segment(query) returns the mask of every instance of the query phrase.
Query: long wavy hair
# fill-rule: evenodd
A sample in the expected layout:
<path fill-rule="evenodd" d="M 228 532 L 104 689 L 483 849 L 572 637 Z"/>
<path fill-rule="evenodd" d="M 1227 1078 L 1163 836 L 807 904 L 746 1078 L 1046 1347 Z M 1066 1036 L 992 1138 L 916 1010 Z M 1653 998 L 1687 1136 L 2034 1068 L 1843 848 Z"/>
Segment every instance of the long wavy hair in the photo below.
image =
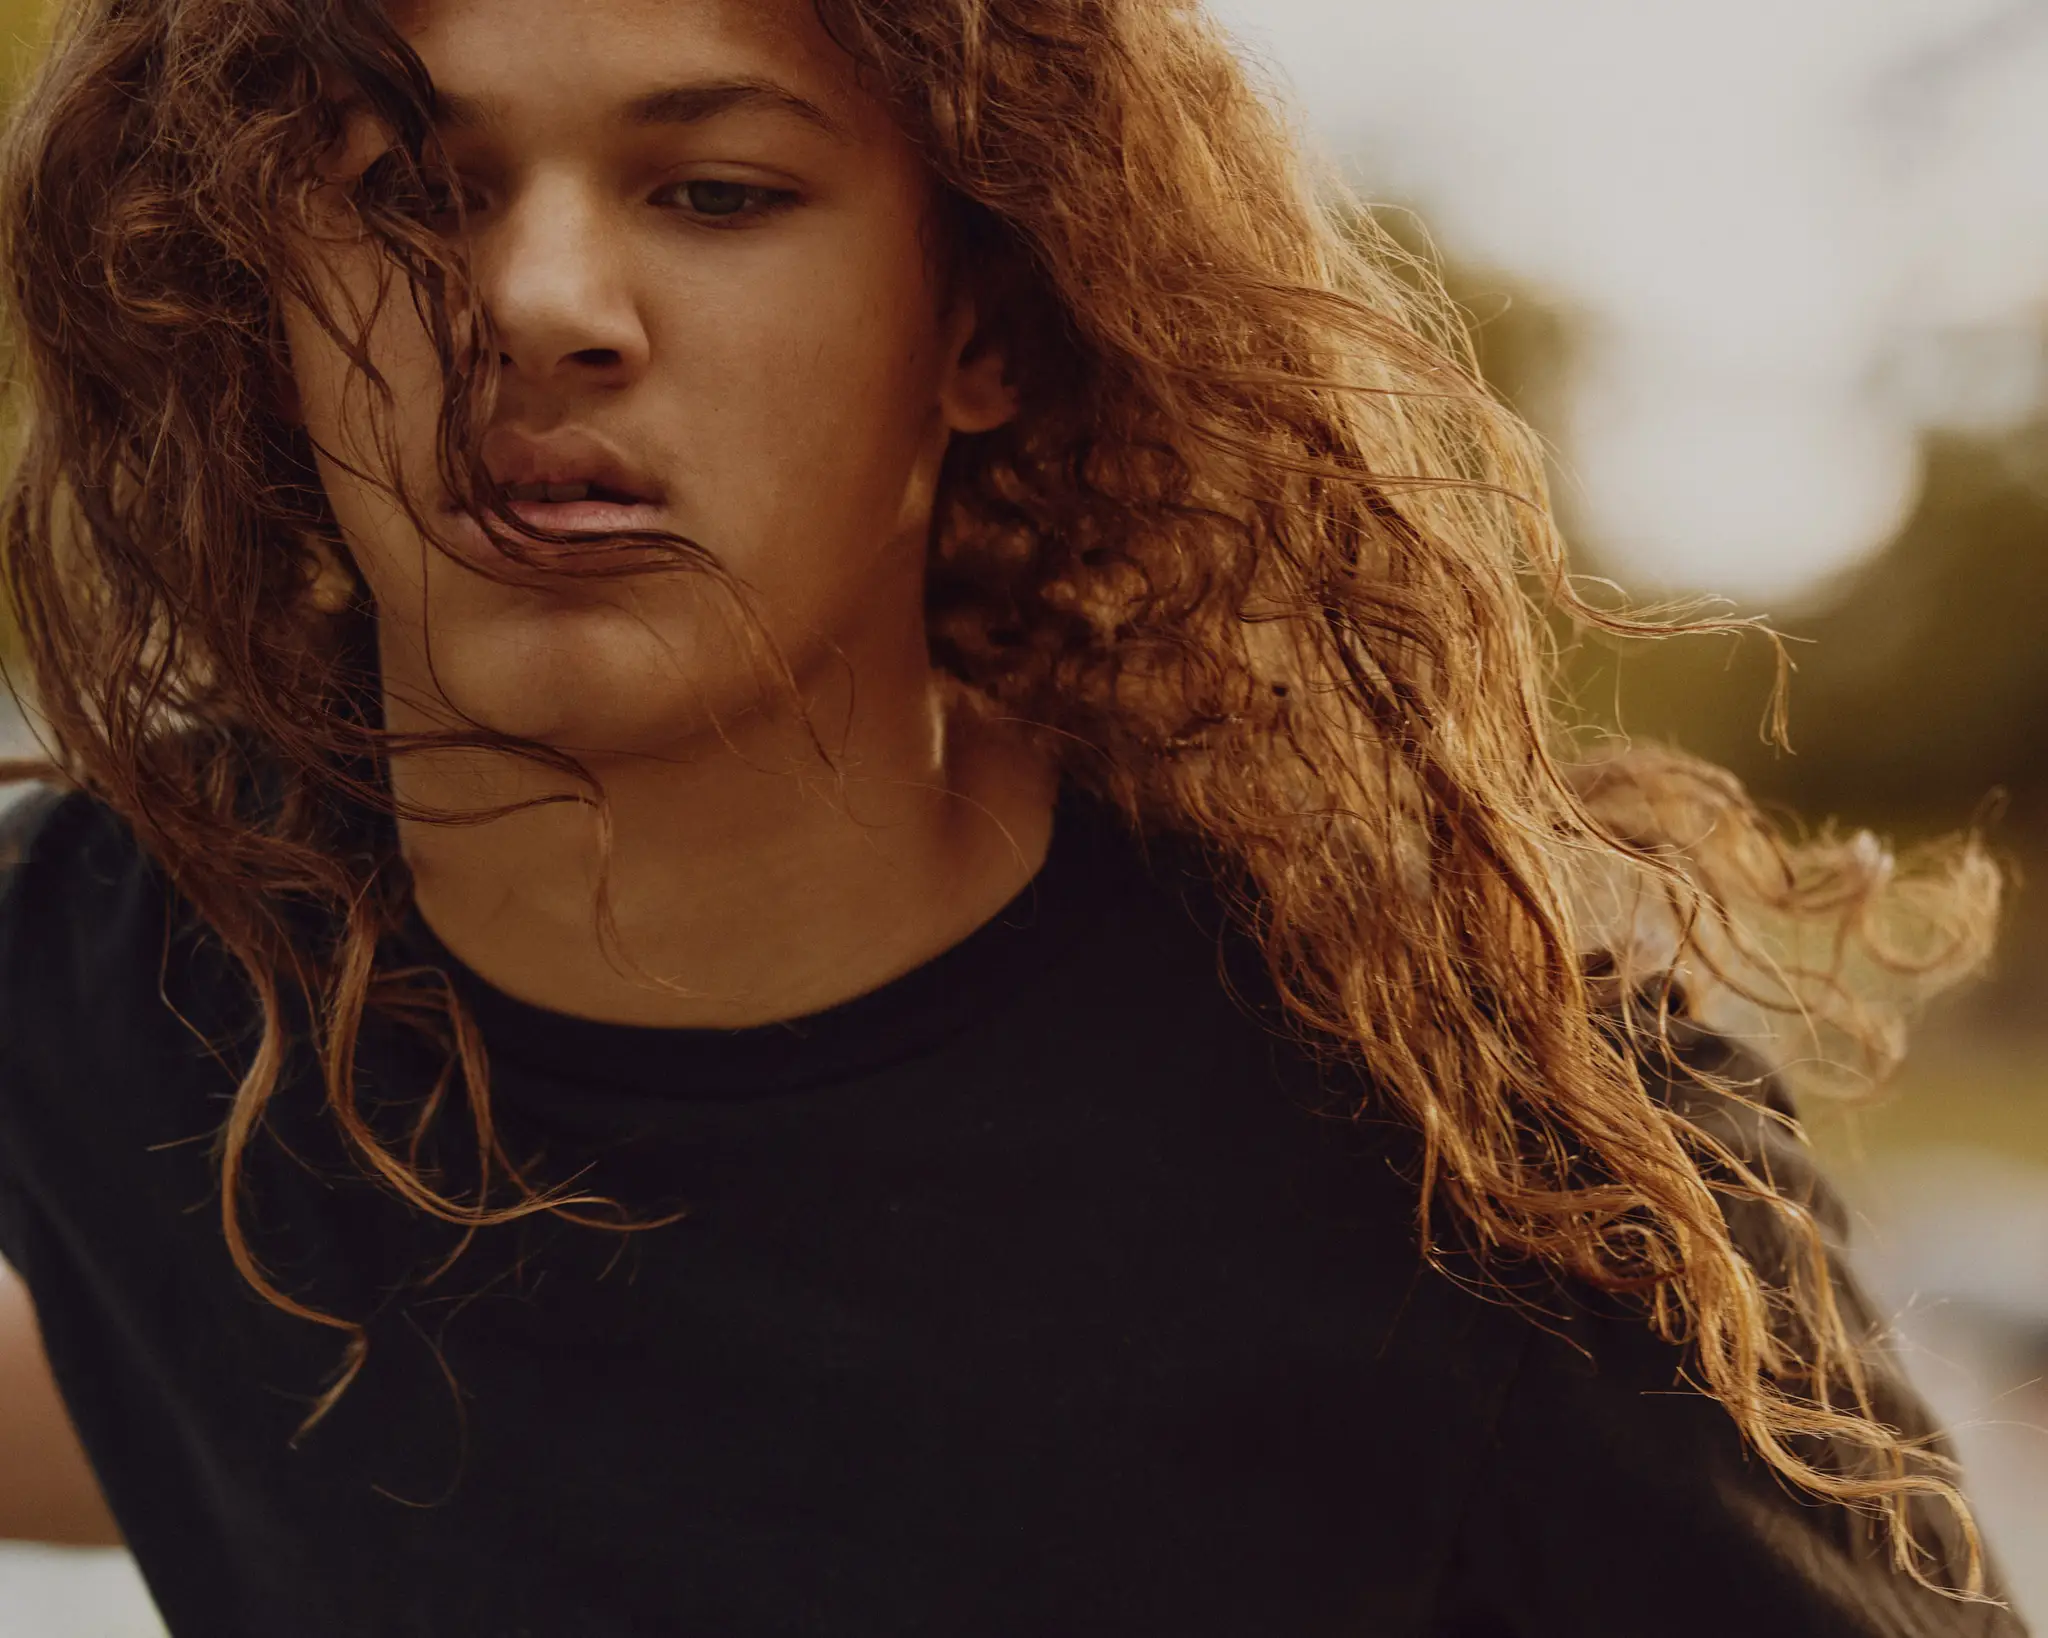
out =
<path fill-rule="evenodd" d="M 1946 1458 L 1881 1422 L 1810 1211 L 1645 1083 L 1640 1040 L 1683 1007 L 1806 1044 L 1800 1055 L 1877 1074 L 1896 1056 L 1900 1004 L 1985 956 L 1998 874 L 1973 841 L 1901 863 L 1865 837 L 1780 840 L 1724 774 L 1670 753 L 1603 749 L 1559 713 L 1557 634 L 1574 626 L 1647 639 L 1685 622 L 1620 613 L 1568 574 L 1536 437 L 1480 381 L 1466 324 L 1435 276 L 1305 159 L 1282 111 L 1194 0 L 815 0 L 821 17 L 922 149 L 936 179 L 950 274 L 973 282 L 1012 361 L 1023 413 L 949 453 L 929 554 L 931 653 L 965 701 L 1026 724 L 1136 829 L 1184 836 L 1202 849 L 1303 1038 L 1362 1067 L 1375 1109 L 1413 1130 L 1422 1253 L 1445 1266 L 1533 1266 L 1636 1303 L 1774 1469 L 1810 1491 L 1888 1518 L 1895 1561 L 1925 1581 L 1909 1502 L 1947 1502 L 1971 1545 L 1967 1595 L 1982 1594 L 1975 1533 Z M 482 1042 L 447 988 L 378 956 L 409 901 L 391 832 L 349 817 L 393 809 L 366 607 L 300 431 L 279 409 L 281 292 L 320 308 L 293 250 L 348 88 L 398 135 L 397 166 L 417 181 L 437 164 L 427 76 L 372 0 L 74 0 L 15 122 L 0 201 L 23 442 L 3 515 L 6 568 L 52 772 L 118 811 L 247 978 L 263 1027 L 219 1137 L 222 1227 L 243 1275 L 272 1302 L 352 1338 L 317 1419 L 362 1363 L 362 1328 L 281 1290 L 246 1235 L 240 1181 L 298 1031 L 318 1045 L 328 1112 L 361 1164 L 418 1208 L 475 1232 L 538 1211 L 630 1228 L 598 1203 L 530 1180 L 496 1133 Z M 484 323 L 451 242 L 423 230 L 392 189 L 358 196 L 356 211 L 432 329 L 444 363 L 443 472 L 505 522 L 475 453 L 491 385 L 464 326 Z M 396 1138 L 359 1108 L 353 1056 L 365 1015 L 381 1009 L 431 1023 L 448 1065 Z M 1739 1197 L 1780 1215 L 1817 1275 L 1778 1289 L 1737 1248 L 1724 1206 Z M 420 1159 L 419 1139 L 453 1121 L 485 1164 L 458 1189 Z"/>

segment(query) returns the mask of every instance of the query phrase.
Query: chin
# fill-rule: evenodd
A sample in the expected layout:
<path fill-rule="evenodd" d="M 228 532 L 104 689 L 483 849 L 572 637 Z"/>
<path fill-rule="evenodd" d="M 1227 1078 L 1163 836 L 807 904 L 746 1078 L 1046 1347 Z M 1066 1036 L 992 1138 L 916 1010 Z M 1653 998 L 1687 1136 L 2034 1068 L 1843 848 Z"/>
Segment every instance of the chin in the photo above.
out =
<path fill-rule="evenodd" d="M 679 755 L 726 729 L 760 705 L 760 679 L 743 655 L 679 632 L 664 632 L 630 611 L 586 608 L 435 633 L 432 670 L 386 661 L 386 685 L 393 698 L 420 701 L 438 722 L 469 723 L 588 757 Z"/>

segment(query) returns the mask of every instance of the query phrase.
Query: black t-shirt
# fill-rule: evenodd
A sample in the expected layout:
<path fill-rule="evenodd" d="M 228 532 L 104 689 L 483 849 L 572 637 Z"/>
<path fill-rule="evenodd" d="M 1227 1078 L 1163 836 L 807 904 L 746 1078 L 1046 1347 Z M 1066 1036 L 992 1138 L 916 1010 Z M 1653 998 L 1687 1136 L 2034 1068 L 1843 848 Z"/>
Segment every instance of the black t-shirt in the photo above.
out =
<path fill-rule="evenodd" d="M 1893 1572 L 1857 1517 L 1784 1488 L 1640 1320 L 1588 1306 L 1540 1326 L 1423 1264 L 1399 1127 L 1342 1118 L 1362 1090 L 1275 1031 L 1258 964 L 1175 848 L 1138 849 L 1105 810 L 1069 792 L 1039 879 L 964 943 L 873 993 L 797 1023 L 730 1032 L 613 1027 L 551 1014 L 489 990 L 415 925 L 401 955 L 439 965 L 475 1006 L 511 1148 L 677 1222 L 626 1238 L 548 1218 L 488 1231 L 435 1280 L 456 1231 L 404 1207 L 345 1164 L 307 1065 L 290 1071 L 251 1162 L 253 1245 L 288 1292 L 369 1325 L 368 1365 L 334 1411 L 295 1446 L 292 1434 L 338 1361 L 342 1338 L 257 1299 L 226 1252 L 209 1149 L 250 1044 L 254 1007 L 117 819 L 85 797 L 34 796 L 10 817 L 16 865 L 0 913 L 0 1248 L 30 1284 L 56 1374 L 112 1508 L 178 1638 L 627 1638 L 1447 1638 L 2018 1633 L 2011 1616 L 1936 1599 Z M 411 1036 L 379 1025 L 364 1038 L 361 1082 L 374 1117 L 422 1097 L 434 1060 Z M 1790 1143 L 1768 1158 L 1780 1179 L 1819 1189 Z M 1894 1415 L 1917 1428 L 1926 1412 L 1887 1374 Z"/>

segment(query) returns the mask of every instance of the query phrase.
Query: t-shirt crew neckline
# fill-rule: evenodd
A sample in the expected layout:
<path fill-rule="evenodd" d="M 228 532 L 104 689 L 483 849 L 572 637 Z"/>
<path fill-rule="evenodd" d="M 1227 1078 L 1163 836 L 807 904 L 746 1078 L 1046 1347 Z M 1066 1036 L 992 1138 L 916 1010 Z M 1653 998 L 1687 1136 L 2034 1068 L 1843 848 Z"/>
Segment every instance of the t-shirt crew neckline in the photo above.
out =
<path fill-rule="evenodd" d="M 742 1099 L 801 1091 L 846 1081 L 920 1056 L 1019 994 L 1090 941 L 1088 932 L 1111 914 L 1112 887 L 1121 876 L 1144 868 L 1136 848 L 1119 834 L 1117 818 L 1103 803 L 1069 783 L 1060 790 L 1048 854 L 1033 878 L 996 913 L 958 942 L 904 974 L 841 1004 L 791 1020 L 739 1028 L 680 1028 L 610 1023 L 546 1009 L 496 988 L 450 952 L 414 907 L 401 936 L 409 957 L 442 970 L 472 1013 L 494 1065 L 508 1064 L 552 1080 L 637 1095 L 686 1100 Z"/>

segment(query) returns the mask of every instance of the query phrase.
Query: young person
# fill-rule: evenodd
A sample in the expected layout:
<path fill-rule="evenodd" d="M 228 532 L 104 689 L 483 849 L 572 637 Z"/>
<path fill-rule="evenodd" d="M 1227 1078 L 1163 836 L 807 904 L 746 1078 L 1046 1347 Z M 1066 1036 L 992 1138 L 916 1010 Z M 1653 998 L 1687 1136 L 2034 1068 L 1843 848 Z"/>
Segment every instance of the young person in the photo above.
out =
<path fill-rule="evenodd" d="M 1781 1085 L 1706 1027 L 1714 997 L 1793 1006 L 1870 1033 L 1836 967 L 1763 966 L 1811 931 L 1868 954 L 1899 885 L 1867 846 L 1781 850 L 1712 770 L 1640 755 L 1565 768 L 1530 583 L 1591 621 L 1563 573 L 1534 441 L 1477 383 L 1443 298 L 1371 230 L 1320 203 L 1282 123 L 1196 6 L 1163 0 L 306 0 L 76 0 L 16 124 L 3 212 L 27 429 L 5 544 L 49 766 L 9 816 L 14 862 L 0 914 L 0 1232 L 103 1497 L 176 1634 L 1226 1635 L 2011 1634 L 1940 1440 L 1884 1350 Z M 1904 886 L 1954 966 L 1981 948 L 1988 867 L 1967 847 Z M 65 1476 L 54 1458 L 3 1478 L 18 1519 Z"/>

